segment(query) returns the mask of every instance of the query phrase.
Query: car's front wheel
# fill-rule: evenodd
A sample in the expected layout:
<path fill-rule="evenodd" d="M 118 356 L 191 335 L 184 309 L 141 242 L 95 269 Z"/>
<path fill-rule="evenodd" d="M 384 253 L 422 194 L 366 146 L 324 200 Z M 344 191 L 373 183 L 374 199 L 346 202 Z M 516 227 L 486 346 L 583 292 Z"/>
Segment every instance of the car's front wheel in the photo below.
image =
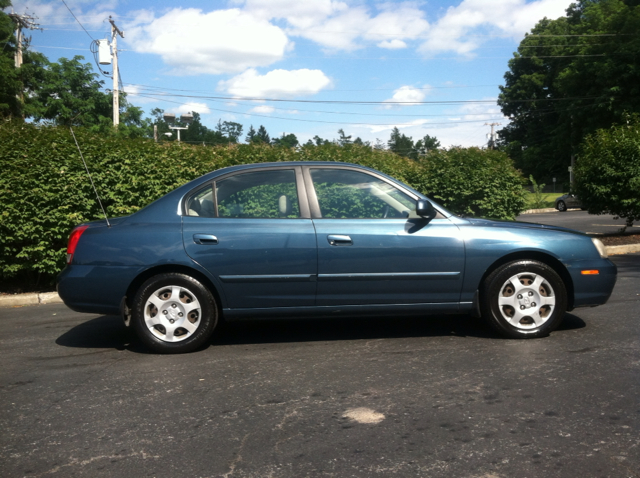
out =
<path fill-rule="evenodd" d="M 208 289 L 196 279 L 187 275 L 178 273 L 164 273 L 150 278 L 141 286 L 135 296 L 132 309 L 132 323 L 135 331 L 143 343 L 153 351 L 161 353 L 183 353 L 192 351 L 203 345 L 211 336 L 218 320 L 218 311 L 214 297 Z"/>
<path fill-rule="evenodd" d="M 484 282 L 481 292 L 483 316 L 493 328 L 503 335 L 512 338 L 533 338 L 545 336 L 555 329 L 563 319 L 567 305 L 567 294 L 565 286 L 559 275 L 549 266 L 541 262 L 530 260 L 520 260 L 503 265 L 491 273 Z"/>
<path fill-rule="evenodd" d="M 558 201 L 557 206 L 558 211 L 562 212 L 566 212 L 567 211 L 567 207 L 564 201 L 560 200 L 562 201 Z"/>

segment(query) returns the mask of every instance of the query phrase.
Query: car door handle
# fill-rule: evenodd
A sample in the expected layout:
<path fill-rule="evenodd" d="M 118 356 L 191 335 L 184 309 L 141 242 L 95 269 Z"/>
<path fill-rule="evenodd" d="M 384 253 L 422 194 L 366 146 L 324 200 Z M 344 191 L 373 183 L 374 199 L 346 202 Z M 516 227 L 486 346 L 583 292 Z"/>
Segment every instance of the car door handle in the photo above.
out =
<path fill-rule="evenodd" d="M 327 238 L 330 245 L 335 246 L 348 246 L 353 245 L 352 239 L 347 235 L 328 235 Z"/>
<path fill-rule="evenodd" d="M 196 244 L 207 245 L 214 245 L 218 244 L 218 240 L 216 236 L 208 234 L 194 234 L 193 239 Z"/>

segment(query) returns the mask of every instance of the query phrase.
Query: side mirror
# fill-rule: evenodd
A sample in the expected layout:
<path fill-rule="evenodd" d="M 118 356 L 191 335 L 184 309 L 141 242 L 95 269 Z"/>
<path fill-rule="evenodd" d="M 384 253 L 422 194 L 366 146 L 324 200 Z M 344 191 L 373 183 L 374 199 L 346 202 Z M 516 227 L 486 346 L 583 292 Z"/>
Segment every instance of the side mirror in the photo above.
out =
<path fill-rule="evenodd" d="M 421 199 L 417 201 L 416 208 L 416 212 L 418 216 L 424 217 L 431 218 L 435 217 L 436 212 L 432 205 L 428 200 Z"/>

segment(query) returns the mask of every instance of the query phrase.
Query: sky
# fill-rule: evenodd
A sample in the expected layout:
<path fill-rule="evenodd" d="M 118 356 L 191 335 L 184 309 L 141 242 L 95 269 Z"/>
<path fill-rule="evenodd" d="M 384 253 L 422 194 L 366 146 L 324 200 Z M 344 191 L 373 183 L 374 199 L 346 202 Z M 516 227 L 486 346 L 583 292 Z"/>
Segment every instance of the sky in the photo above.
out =
<path fill-rule="evenodd" d="M 12 1 L 15 13 L 32 15 L 43 30 L 32 30 L 31 48 L 46 55 L 52 61 L 81 55 L 98 71 L 91 48 L 93 40 L 111 40 L 110 16 L 125 36 L 117 39 L 119 73 L 130 103 L 143 109 L 147 115 L 156 107 L 177 115 L 198 111 L 204 125 L 213 129 L 220 120 L 243 124 L 243 139 L 251 124 L 256 130 L 263 124 L 272 138 L 294 133 L 302 144 L 317 135 L 328 140 L 337 139 L 339 128 L 354 139 L 386 144 L 394 127 L 416 141 L 427 135 L 438 138 L 442 146 L 486 146 L 493 122 L 497 131 L 508 123 L 496 103 L 508 64 L 524 35 L 543 17 L 553 19 L 563 16 L 571 0 L 446 0 L 406 1 L 326 0 L 233 0 L 223 1 L 107 0 L 100 2 L 80 0 Z M 106 89 L 113 88 L 112 65 L 101 66 Z"/>

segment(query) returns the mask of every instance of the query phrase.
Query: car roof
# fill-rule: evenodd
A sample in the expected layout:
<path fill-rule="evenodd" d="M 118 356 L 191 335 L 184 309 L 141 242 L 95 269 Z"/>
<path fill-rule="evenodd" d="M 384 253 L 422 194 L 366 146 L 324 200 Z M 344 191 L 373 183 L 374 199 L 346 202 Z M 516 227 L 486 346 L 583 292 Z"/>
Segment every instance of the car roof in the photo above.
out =
<path fill-rule="evenodd" d="M 278 167 L 312 166 L 314 165 L 321 166 L 336 166 L 353 167 L 379 173 L 377 170 L 361 165 L 353 163 L 329 161 L 283 161 L 279 162 L 252 163 L 230 166 L 213 171 L 202 176 L 203 179 L 206 176 L 212 175 L 212 177 L 237 171 L 249 169 L 260 169 Z"/>

